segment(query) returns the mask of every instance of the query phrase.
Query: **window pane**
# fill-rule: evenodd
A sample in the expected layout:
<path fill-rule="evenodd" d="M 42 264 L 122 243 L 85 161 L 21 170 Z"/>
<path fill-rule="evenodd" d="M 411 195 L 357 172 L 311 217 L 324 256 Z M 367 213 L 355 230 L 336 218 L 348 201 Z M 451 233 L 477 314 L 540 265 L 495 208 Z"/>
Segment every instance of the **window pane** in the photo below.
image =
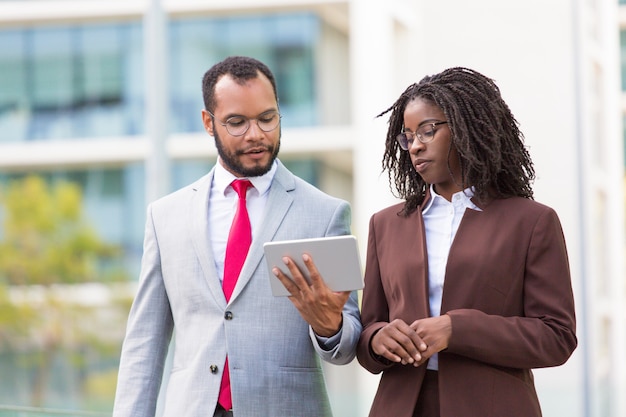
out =
<path fill-rule="evenodd" d="M 114 135 L 133 135 L 143 132 L 143 79 L 141 72 L 143 67 L 142 36 L 140 24 L 97 24 L 0 31 L 0 69 L 3 75 L 0 85 L 0 125 L 3 141 L 19 141 L 37 139 L 100 137 Z"/>
<path fill-rule="evenodd" d="M 0 31 L 0 74 L 3 74 L 0 78 L 0 131 L 4 133 L 0 137 L 1 142 L 14 141 L 18 138 L 25 136 L 29 112 L 26 98 L 27 92 L 27 83 L 24 56 L 24 47 L 25 39 L 23 31 Z"/>
<path fill-rule="evenodd" d="M 70 29 L 39 29 L 27 33 L 27 49 L 30 53 L 27 59 L 27 72 L 32 75 L 30 80 L 32 89 L 30 94 L 32 110 L 34 114 L 28 134 L 29 139 L 38 139 L 50 137 L 72 137 L 71 115 L 72 105 L 75 98 L 75 91 L 73 87 L 74 69 L 72 62 L 73 49 L 72 34 Z"/>
<path fill-rule="evenodd" d="M 80 50 L 84 52 L 79 55 L 77 83 L 79 97 L 76 102 L 77 109 L 76 113 L 77 121 L 82 136 L 93 135 L 124 135 L 123 114 L 123 65 L 121 51 L 120 31 L 118 27 L 110 26 L 100 26 L 81 31 L 80 42 Z"/>

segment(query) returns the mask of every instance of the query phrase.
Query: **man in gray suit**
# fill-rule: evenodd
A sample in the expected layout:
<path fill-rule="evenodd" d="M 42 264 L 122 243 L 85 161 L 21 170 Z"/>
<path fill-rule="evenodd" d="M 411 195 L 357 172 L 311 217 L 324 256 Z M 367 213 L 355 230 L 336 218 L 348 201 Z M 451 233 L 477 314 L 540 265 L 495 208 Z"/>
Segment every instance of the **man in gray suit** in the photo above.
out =
<path fill-rule="evenodd" d="M 211 416 L 260 417 L 323 417 L 332 416 L 319 358 L 334 364 L 346 364 L 354 358 L 361 327 L 356 295 L 349 292 L 335 293 L 328 288 L 310 260 L 306 263 L 313 277 L 311 286 L 306 283 L 292 261 L 286 266 L 295 274 L 292 282 L 281 274 L 280 278 L 292 295 L 288 297 L 274 297 L 271 293 L 267 266 L 263 257 L 263 243 L 269 241 L 350 234 L 350 208 L 347 202 L 328 196 L 292 174 L 277 159 L 281 134 L 275 77 L 263 63 L 247 57 L 230 57 L 207 70 L 202 83 L 205 106 L 202 116 L 205 129 L 214 138 L 218 153 L 218 163 L 207 175 L 196 182 L 152 203 L 148 208 L 139 288 L 131 310 L 122 351 L 114 410 L 114 417 L 154 416 L 170 339 L 175 335 L 172 367 L 164 400 L 164 415 L 176 417 Z M 222 287 L 227 237 L 237 204 L 237 196 L 230 183 L 237 178 L 247 178 L 254 186 L 247 191 L 247 205 L 252 231 L 252 244 L 228 302 Z M 218 400 L 225 363 L 230 371 L 230 400 L 220 405 Z"/>

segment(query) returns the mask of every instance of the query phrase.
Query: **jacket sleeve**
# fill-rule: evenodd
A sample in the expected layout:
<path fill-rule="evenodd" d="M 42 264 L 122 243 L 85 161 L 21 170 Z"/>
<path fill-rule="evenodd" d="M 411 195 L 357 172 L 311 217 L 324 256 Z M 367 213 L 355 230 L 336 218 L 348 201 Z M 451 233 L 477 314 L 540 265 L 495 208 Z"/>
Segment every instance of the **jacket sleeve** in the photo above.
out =
<path fill-rule="evenodd" d="M 356 354 L 356 347 L 362 328 L 358 304 L 358 298 L 355 290 L 350 296 L 343 308 L 343 314 L 342 327 L 340 331 L 340 336 L 336 344 L 325 349 L 321 346 L 317 337 L 309 325 L 309 333 L 315 349 L 319 356 L 325 361 L 338 365 L 346 364 L 352 361 Z M 351 218 L 350 205 L 343 200 L 338 206 L 332 217 L 325 235 L 330 236 L 345 235 L 350 233 L 350 226 Z"/>
<path fill-rule="evenodd" d="M 389 308 L 381 279 L 381 274 L 379 266 L 376 231 L 375 224 L 375 214 L 370 219 L 368 238 L 366 270 L 362 304 L 362 314 L 363 330 L 357 346 L 357 358 L 360 364 L 369 372 L 377 374 L 394 365 L 393 363 L 377 356 L 370 348 L 371 340 L 378 330 L 385 326 L 389 321 Z"/>
<path fill-rule="evenodd" d="M 129 315 L 126 334 L 122 349 L 113 415 L 115 417 L 154 417 L 163 374 L 164 364 L 173 328 L 173 319 L 161 272 L 159 249 L 152 218 L 152 210 L 149 206 L 147 216 L 142 263 L 138 289 Z"/>
<path fill-rule="evenodd" d="M 575 312 L 568 260 L 562 229 L 556 213 L 548 208 L 538 216 L 530 235 L 523 272 L 522 287 L 519 295 L 522 299 L 522 314 L 508 316 L 504 315 L 488 314 L 477 309 L 453 309 L 445 313 L 451 317 L 452 325 L 452 334 L 447 351 L 456 354 L 494 365 L 516 368 L 534 368 L 556 366 L 565 363 L 577 345 L 577 339 L 575 333 Z"/>

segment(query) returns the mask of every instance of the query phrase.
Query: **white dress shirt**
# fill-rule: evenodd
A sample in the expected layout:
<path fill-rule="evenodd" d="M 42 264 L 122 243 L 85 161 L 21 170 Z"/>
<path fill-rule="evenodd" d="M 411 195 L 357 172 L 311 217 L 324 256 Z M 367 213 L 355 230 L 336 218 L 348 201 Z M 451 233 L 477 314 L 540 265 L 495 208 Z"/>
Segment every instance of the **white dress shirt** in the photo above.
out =
<path fill-rule="evenodd" d="M 431 184 L 430 191 L 431 198 L 422 211 L 424 221 L 428 262 L 429 298 L 430 316 L 435 317 L 440 315 L 445 274 L 449 251 L 466 209 L 480 210 L 471 200 L 474 191 L 469 187 L 452 195 L 451 201 L 447 201 L 444 197 L 437 194 Z M 438 370 L 438 355 L 434 354 L 428 362 L 427 369 Z"/>
<path fill-rule="evenodd" d="M 239 179 L 225 169 L 219 160 L 215 167 L 214 177 L 211 186 L 208 211 L 210 235 L 216 267 L 220 281 L 223 281 L 224 264 L 226 247 L 230 229 L 238 204 L 238 196 L 230 184 L 236 179 Z M 246 205 L 250 219 L 253 241 L 261 225 L 270 186 L 277 168 L 277 164 L 275 161 L 269 172 L 261 176 L 247 178 L 253 185 L 247 192 Z"/>

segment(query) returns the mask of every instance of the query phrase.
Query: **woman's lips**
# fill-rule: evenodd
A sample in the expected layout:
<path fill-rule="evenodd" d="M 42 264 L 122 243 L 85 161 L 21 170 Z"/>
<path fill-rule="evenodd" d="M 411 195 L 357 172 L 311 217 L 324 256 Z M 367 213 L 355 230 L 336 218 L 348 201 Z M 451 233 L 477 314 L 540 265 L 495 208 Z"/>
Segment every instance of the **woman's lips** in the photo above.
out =
<path fill-rule="evenodd" d="M 428 165 L 429 165 L 431 161 L 426 159 L 421 159 L 421 158 L 414 161 L 414 166 L 417 172 L 420 172 L 426 169 Z"/>

